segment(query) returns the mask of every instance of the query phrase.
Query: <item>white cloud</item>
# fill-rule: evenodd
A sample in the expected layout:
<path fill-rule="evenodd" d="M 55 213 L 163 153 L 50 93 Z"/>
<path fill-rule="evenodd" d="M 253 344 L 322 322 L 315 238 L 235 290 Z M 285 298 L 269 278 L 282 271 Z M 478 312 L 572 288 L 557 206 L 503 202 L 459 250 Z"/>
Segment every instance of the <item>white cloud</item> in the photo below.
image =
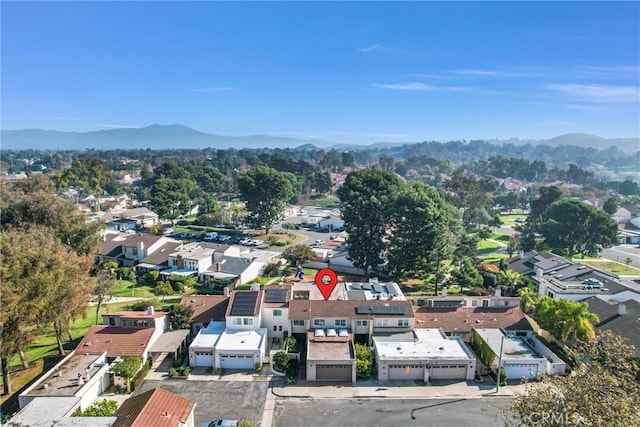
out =
<path fill-rule="evenodd" d="M 378 50 L 379 50 L 383 47 L 382 46 L 377 44 L 374 44 L 367 47 L 359 48 L 358 50 L 361 52 L 366 52 L 364 53 L 372 52 Z"/>
<path fill-rule="evenodd" d="M 550 84 L 545 86 L 546 88 L 561 94 L 586 101 L 595 102 L 640 102 L 640 88 L 637 86 L 620 86 L 589 84 L 581 84 L 569 83 L 567 84 Z"/>
<path fill-rule="evenodd" d="M 218 92 L 231 91 L 235 89 L 232 87 L 210 87 L 208 88 L 189 88 L 186 90 L 190 92 L 209 93 L 214 93 Z"/>
<path fill-rule="evenodd" d="M 84 118 L 77 117 L 61 116 L 56 116 L 58 117 L 54 117 L 54 120 L 73 121 L 85 121 L 88 119 Z"/>
<path fill-rule="evenodd" d="M 134 128 L 138 128 L 135 126 L 130 125 L 112 124 L 97 124 L 98 127 L 106 128 L 111 129 L 117 129 Z"/>
<path fill-rule="evenodd" d="M 452 70 L 448 71 L 449 73 L 459 75 L 485 76 L 486 77 L 523 77 L 527 75 L 527 74 L 519 72 L 505 71 L 495 70 L 473 69 L 460 69 L 456 70 Z"/>
<path fill-rule="evenodd" d="M 403 91 L 435 92 L 439 92 L 448 91 L 455 92 L 466 91 L 470 90 L 469 88 L 453 86 L 438 86 L 430 85 L 419 82 L 409 82 L 405 83 L 383 84 L 374 84 L 373 86 L 377 88 L 392 90 Z"/>

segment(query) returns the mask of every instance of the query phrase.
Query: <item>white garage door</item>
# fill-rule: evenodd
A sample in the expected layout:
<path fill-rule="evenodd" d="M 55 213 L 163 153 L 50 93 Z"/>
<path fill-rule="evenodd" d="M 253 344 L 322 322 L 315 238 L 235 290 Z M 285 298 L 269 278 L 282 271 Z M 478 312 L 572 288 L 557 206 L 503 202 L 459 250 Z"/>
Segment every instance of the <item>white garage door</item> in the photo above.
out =
<path fill-rule="evenodd" d="M 213 356 L 212 352 L 195 352 L 195 366 L 202 367 L 212 367 L 213 365 Z"/>
<path fill-rule="evenodd" d="M 463 380 L 466 379 L 467 365 L 439 365 L 431 367 L 431 379 L 442 379 L 446 380 L 461 379 Z"/>
<path fill-rule="evenodd" d="M 220 355 L 220 369 L 253 369 L 253 355 L 233 354 L 228 355 Z"/>
<path fill-rule="evenodd" d="M 424 380 L 424 370 L 423 365 L 389 365 L 389 380 Z"/>
<path fill-rule="evenodd" d="M 316 364 L 316 380 L 322 380 L 345 381 L 352 381 L 352 365 L 326 365 Z"/>
<path fill-rule="evenodd" d="M 537 375 L 538 365 L 536 364 L 529 365 L 525 364 L 504 364 L 503 367 L 507 372 L 507 378 L 511 380 L 519 380 L 524 378 L 529 379 L 536 379 Z"/>

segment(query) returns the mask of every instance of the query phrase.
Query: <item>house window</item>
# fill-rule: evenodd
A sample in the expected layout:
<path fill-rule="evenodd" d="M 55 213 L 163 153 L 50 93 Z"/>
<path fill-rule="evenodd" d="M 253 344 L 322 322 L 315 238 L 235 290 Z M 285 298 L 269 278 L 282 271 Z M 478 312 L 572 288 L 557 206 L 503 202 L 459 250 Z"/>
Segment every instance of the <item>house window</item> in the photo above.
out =
<path fill-rule="evenodd" d="M 505 308 L 506 307 L 509 305 L 509 301 L 504 301 Z"/>
<path fill-rule="evenodd" d="M 281 332 L 283 330 L 281 325 L 279 325 L 278 328 L 279 331 Z"/>
<path fill-rule="evenodd" d="M 345 327 L 346 325 L 346 319 L 336 319 L 334 323 L 335 326 L 338 327 Z"/>
<path fill-rule="evenodd" d="M 242 323 L 242 319 L 240 318 L 233 318 L 232 321 L 232 325 L 241 325 Z"/>
<path fill-rule="evenodd" d="M 304 320 L 293 320 L 293 326 L 296 327 L 304 327 L 305 325 L 305 324 Z"/>
<path fill-rule="evenodd" d="M 243 318 L 243 324 L 246 325 L 253 325 L 253 318 Z"/>
<path fill-rule="evenodd" d="M 282 310 L 278 309 L 274 309 L 273 312 L 273 316 L 276 317 L 282 316 Z"/>
<path fill-rule="evenodd" d="M 397 321 L 399 327 L 407 327 L 409 326 L 409 322 L 408 319 L 398 319 L 398 323 Z"/>
<path fill-rule="evenodd" d="M 325 320 L 323 319 L 314 319 L 314 327 L 324 327 L 325 325 Z"/>
<path fill-rule="evenodd" d="M 277 327 L 275 324 L 273 327 L 274 332 L 275 331 L 277 331 Z"/>
<path fill-rule="evenodd" d="M 376 319 L 375 322 L 375 326 L 378 327 L 384 327 L 388 326 L 388 319 Z"/>
<path fill-rule="evenodd" d="M 483 307 L 489 307 L 489 302 L 491 301 L 487 300 L 483 300 Z"/>
<path fill-rule="evenodd" d="M 109 317 L 109 325 L 111 326 L 115 326 L 115 318 L 113 317 Z"/>
<path fill-rule="evenodd" d="M 368 326 L 368 320 L 356 320 L 356 326 L 360 327 L 364 326 Z"/>
<path fill-rule="evenodd" d="M 478 303 L 478 300 L 474 299 L 472 301 L 472 307 L 477 307 Z"/>

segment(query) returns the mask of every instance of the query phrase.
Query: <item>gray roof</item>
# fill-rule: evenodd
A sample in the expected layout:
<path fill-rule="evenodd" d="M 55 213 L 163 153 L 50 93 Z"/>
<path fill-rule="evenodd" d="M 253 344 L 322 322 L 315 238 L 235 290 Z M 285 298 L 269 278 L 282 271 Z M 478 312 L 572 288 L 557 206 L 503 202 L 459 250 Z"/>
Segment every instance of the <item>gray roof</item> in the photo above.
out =
<path fill-rule="evenodd" d="M 629 300 L 622 303 L 625 307 L 626 313 L 622 315 L 618 314 L 619 304 L 614 302 L 607 302 L 597 297 L 593 297 L 586 300 L 589 306 L 589 311 L 598 315 L 601 320 L 594 325 L 597 331 L 605 330 L 609 330 L 628 339 L 630 344 L 633 344 L 636 348 L 636 355 L 640 356 L 640 302 L 633 300 Z"/>
<path fill-rule="evenodd" d="M 215 271 L 217 267 L 215 266 L 220 263 L 220 271 L 224 273 L 236 275 L 240 275 L 252 264 L 252 260 L 248 258 L 237 257 L 227 256 L 222 256 L 219 260 L 210 267 L 209 267 L 208 271 Z"/>
<path fill-rule="evenodd" d="M 156 266 L 157 265 L 168 265 L 168 255 L 178 250 L 182 243 L 178 241 L 172 241 L 166 243 L 143 259 L 140 263 L 144 263 Z"/>
<path fill-rule="evenodd" d="M 113 426 L 117 419 L 116 417 L 72 417 L 66 416 L 75 406 L 79 404 L 80 398 L 76 397 L 47 396 L 35 398 L 5 424 L 8 427 L 109 427 Z"/>

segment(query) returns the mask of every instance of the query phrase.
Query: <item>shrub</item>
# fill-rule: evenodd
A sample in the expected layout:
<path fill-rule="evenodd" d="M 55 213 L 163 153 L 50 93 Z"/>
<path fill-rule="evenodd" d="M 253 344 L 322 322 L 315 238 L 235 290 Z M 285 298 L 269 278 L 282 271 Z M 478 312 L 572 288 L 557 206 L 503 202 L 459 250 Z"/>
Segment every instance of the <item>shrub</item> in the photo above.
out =
<path fill-rule="evenodd" d="M 297 381 L 299 369 L 299 361 L 296 359 L 292 359 L 294 360 L 291 360 L 286 370 L 286 374 L 285 383 L 288 384 L 295 384 Z"/>
<path fill-rule="evenodd" d="M 288 336 L 285 340 L 284 343 L 286 351 L 292 353 L 296 351 L 297 349 L 297 342 L 296 338 L 292 336 Z"/>
<path fill-rule="evenodd" d="M 371 376 L 372 370 L 371 349 L 365 345 L 355 343 L 356 363 L 356 369 L 357 377 L 363 379 L 367 379 Z"/>
<path fill-rule="evenodd" d="M 178 372 L 176 368 L 171 368 L 168 372 L 169 377 L 174 377 L 178 375 Z"/>
<path fill-rule="evenodd" d="M 113 400 L 106 399 L 101 401 L 95 402 L 83 411 L 77 410 L 71 415 L 74 417 L 109 417 L 113 415 L 117 409 L 118 405 L 117 401 Z"/>
<path fill-rule="evenodd" d="M 277 351 L 273 357 L 273 361 L 275 369 L 280 372 L 285 372 L 290 363 L 290 359 L 288 354 L 284 351 Z"/>

